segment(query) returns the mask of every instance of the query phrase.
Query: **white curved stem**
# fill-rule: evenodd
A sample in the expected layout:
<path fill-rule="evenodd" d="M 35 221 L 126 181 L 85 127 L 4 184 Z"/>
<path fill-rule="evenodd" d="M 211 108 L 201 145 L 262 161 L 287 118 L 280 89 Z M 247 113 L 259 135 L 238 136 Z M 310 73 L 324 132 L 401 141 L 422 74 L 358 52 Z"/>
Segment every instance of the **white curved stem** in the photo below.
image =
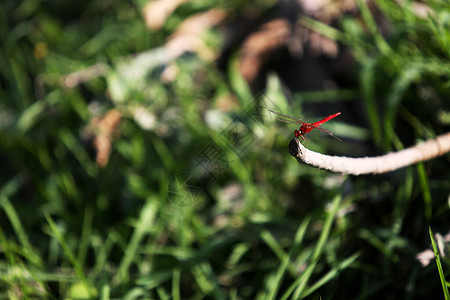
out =
<path fill-rule="evenodd" d="M 427 141 L 406 149 L 396 152 L 389 153 L 385 155 L 376 157 L 370 157 L 356 158 L 324 155 L 310 150 L 304 147 L 297 139 L 293 139 L 289 145 L 291 154 L 299 161 L 318 168 L 327 170 L 338 173 L 355 175 L 370 174 L 377 174 L 389 172 L 420 162 L 428 160 L 442 155 L 450 151 L 450 132 L 437 137 L 436 139 Z"/>

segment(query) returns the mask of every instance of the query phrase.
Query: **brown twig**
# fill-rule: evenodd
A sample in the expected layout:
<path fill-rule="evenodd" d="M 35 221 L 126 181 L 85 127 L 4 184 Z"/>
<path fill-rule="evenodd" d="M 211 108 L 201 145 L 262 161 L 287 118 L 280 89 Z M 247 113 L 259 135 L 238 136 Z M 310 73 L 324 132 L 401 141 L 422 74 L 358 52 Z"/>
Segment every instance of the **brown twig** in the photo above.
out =
<path fill-rule="evenodd" d="M 432 159 L 450 151 L 450 132 L 437 137 L 436 139 L 427 141 L 406 149 L 396 152 L 389 153 L 385 155 L 376 157 L 370 157 L 356 158 L 324 155 L 310 150 L 306 148 L 296 139 L 292 139 L 289 146 L 289 150 L 292 155 L 297 158 L 298 162 L 303 162 L 307 164 L 318 168 L 327 170 L 338 173 L 354 175 L 387 173 L 416 163 Z"/>

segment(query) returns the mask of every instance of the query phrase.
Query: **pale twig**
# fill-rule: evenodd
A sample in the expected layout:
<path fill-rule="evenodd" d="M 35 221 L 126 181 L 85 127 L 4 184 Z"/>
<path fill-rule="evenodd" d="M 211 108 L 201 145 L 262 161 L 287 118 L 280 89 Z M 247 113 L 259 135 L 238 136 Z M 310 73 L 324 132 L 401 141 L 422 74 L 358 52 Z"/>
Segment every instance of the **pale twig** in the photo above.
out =
<path fill-rule="evenodd" d="M 96 64 L 64 76 L 63 75 L 62 81 L 62 85 L 66 88 L 70 89 L 82 83 L 86 82 L 90 80 L 104 75 L 110 69 L 109 66 L 103 63 L 96 63 Z"/>
<path fill-rule="evenodd" d="M 436 139 L 427 141 L 406 149 L 396 152 L 389 153 L 385 155 L 376 157 L 370 157 L 356 158 L 324 155 L 310 150 L 306 148 L 296 139 L 292 139 L 289 146 L 289 150 L 292 155 L 297 158 L 298 162 L 303 162 L 307 164 L 318 168 L 327 170 L 338 173 L 354 175 L 371 174 L 377 174 L 389 172 L 420 162 L 432 159 L 450 151 L 450 132 L 437 137 Z"/>
<path fill-rule="evenodd" d="M 171 36 L 165 45 L 134 55 L 118 59 L 117 66 L 115 70 L 119 76 L 119 80 L 135 83 L 142 79 L 151 70 L 159 66 L 163 66 L 173 61 L 185 53 L 190 52 L 196 52 L 202 59 L 211 61 L 215 59 L 217 54 L 205 44 L 203 35 L 206 30 L 220 24 L 227 16 L 227 11 L 218 9 L 212 9 L 205 12 L 199 13 L 185 20 Z M 83 69 L 69 74 L 62 77 L 62 86 L 69 89 L 93 79 L 106 75 L 112 68 L 104 63 L 98 63 Z M 174 4 L 180 3 L 187 0 L 175 0 Z M 159 1 L 160 5 L 164 2 Z M 41 90 L 37 91 L 42 94 Z"/>

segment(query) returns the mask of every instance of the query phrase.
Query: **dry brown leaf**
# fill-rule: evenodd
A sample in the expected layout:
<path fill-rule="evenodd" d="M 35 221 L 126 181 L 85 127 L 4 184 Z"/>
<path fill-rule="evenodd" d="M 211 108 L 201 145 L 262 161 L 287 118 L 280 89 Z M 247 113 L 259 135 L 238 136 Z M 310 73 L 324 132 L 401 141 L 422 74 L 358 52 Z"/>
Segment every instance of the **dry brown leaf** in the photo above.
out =
<path fill-rule="evenodd" d="M 437 12 L 436 11 L 425 3 L 415 1 L 408 4 L 412 5 L 412 8 L 413 12 L 419 17 L 423 18 L 427 18 L 428 15 L 433 15 Z M 403 4 L 407 1 L 403 0 L 396 0 L 396 2 L 400 5 L 405 5 Z"/>
<path fill-rule="evenodd" d="M 306 15 L 314 18 L 326 24 L 330 24 L 344 14 L 355 13 L 358 11 L 356 0 L 298 0 Z M 338 53 L 338 46 L 336 42 L 328 38 L 302 26 L 296 29 L 296 35 L 301 41 L 302 46 L 308 44 L 308 46 L 312 55 L 317 55 L 324 54 L 330 57 L 336 57 Z M 381 31 L 385 33 L 389 30 L 384 19 L 376 7 L 376 3 L 370 0 L 366 0 L 370 8 L 373 12 Z M 413 2 L 411 5 L 415 14 L 420 17 L 425 17 L 429 14 L 433 14 L 434 11 L 428 6 L 426 4 L 418 2 Z M 401 6 L 406 0 L 395 0 Z"/>
<path fill-rule="evenodd" d="M 357 8 L 356 0 L 298 0 L 299 4 L 303 9 L 305 14 L 311 17 L 313 17 L 323 22 L 328 24 L 339 17 L 346 13 L 351 12 L 355 12 Z"/>
<path fill-rule="evenodd" d="M 205 12 L 197 14 L 187 19 L 182 23 L 179 26 L 174 34 L 170 38 L 167 44 L 167 49 L 177 54 L 175 55 L 180 55 L 185 52 L 190 51 L 196 52 L 201 57 L 206 60 L 212 60 L 218 55 L 212 52 L 208 47 L 206 47 L 202 39 L 201 34 L 207 29 L 216 26 L 226 18 L 226 11 L 217 9 L 212 9 Z"/>
<path fill-rule="evenodd" d="M 152 1 L 146 4 L 143 9 L 143 14 L 147 27 L 151 30 L 156 30 L 161 28 L 164 24 L 166 20 L 178 6 L 185 2 L 189 0 L 158 0 L 156 1 Z"/>
<path fill-rule="evenodd" d="M 235 96 L 231 94 L 226 94 L 228 95 L 220 96 L 216 101 L 217 108 L 221 110 L 222 111 L 230 111 L 240 106 L 239 101 L 236 96 Z"/>
<path fill-rule="evenodd" d="M 172 62 L 168 64 L 161 74 L 160 78 L 163 83 L 169 83 L 175 80 L 175 79 L 179 72 L 179 68 L 178 67 L 175 63 Z"/>
<path fill-rule="evenodd" d="M 99 118 L 97 117 L 92 119 L 91 123 L 91 127 L 95 135 L 93 143 L 96 149 L 97 153 L 96 162 L 98 166 L 102 167 L 106 166 L 110 156 L 112 139 L 114 134 L 116 133 L 116 129 L 120 122 L 122 114 L 116 109 L 112 109 L 106 113 L 103 117 Z"/>
<path fill-rule="evenodd" d="M 226 11 L 218 9 L 212 9 L 210 10 L 196 14 L 188 18 L 183 22 L 179 25 L 176 31 L 172 36 L 173 37 L 181 36 L 186 35 L 199 35 L 205 30 L 218 24 L 223 20 L 226 15 Z"/>
<path fill-rule="evenodd" d="M 415 2 L 411 5 L 413 5 L 413 10 L 416 15 L 422 18 L 427 18 L 429 14 L 430 15 L 433 15 L 437 12 L 427 5 L 428 4 L 417 2 Z"/>
<path fill-rule="evenodd" d="M 281 19 L 275 19 L 263 25 L 260 30 L 249 35 L 244 42 L 239 59 L 239 63 L 240 71 L 244 78 L 249 82 L 253 82 L 263 66 L 267 61 L 274 50 L 280 49 L 288 43 L 291 33 L 291 25 L 287 20 Z"/>
<path fill-rule="evenodd" d="M 310 51 L 310 55 L 314 56 L 318 56 L 322 54 L 329 56 L 327 57 L 335 58 L 338 54 L 339 48 L 337 42 L 329 38 L 307 28 L 301 26 L 301 30 L 303 31 L 302 37 L 303 39 L 303 44 L 307 44 L 308 48 Z"/>
<path fill-rule="evenodd" d="M 330 24 L 344 14 L 357 12 L 357 7 L 356 0 L 298 0 L 305 14 L 306 15 L 327 24 Z M 334 59 L 338 54 L 339 47 L 337 43 L 333 40 L 309 29 L 298 23 L 295 30 L 295 37 L 303 47 L 307 47 L 311 56 L 318 56 L 323 54 Z"/>

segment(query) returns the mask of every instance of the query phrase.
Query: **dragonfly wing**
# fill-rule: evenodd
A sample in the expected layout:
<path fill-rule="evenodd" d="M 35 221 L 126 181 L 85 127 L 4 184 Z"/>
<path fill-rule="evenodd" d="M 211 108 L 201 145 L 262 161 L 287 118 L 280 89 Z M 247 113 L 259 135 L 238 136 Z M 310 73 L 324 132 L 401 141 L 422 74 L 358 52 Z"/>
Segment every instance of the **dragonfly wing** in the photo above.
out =
<path fill-rule="evenodd" d="M 277 120 L 285 123 L 294 124 L 299 125 L 297 124 L 302 124 L 304 123 L 298 120 L 290 120 L 281 118 L 277 118 L 279 119 Z"/>
<path fill-rule="evenodd" d="M 303 124 L 305 122 L 302 122 L 302 121 L 287 115 L 282 114 L 269 109 L 269 111 L 280 116 L 293 121 L 293 123 L 299 124 Z M 283 121 L 281 120 L 284 120 L 279 118 L 278 120 Z"/>
<path fill-rule="evenodd" d="M 334 135 L 332 132 L 324 128 L 319 127 L 315 127 L 315 129 L 319 129 L 318 130 L 323 132 L 342 142 L 342 140 Z"/>

